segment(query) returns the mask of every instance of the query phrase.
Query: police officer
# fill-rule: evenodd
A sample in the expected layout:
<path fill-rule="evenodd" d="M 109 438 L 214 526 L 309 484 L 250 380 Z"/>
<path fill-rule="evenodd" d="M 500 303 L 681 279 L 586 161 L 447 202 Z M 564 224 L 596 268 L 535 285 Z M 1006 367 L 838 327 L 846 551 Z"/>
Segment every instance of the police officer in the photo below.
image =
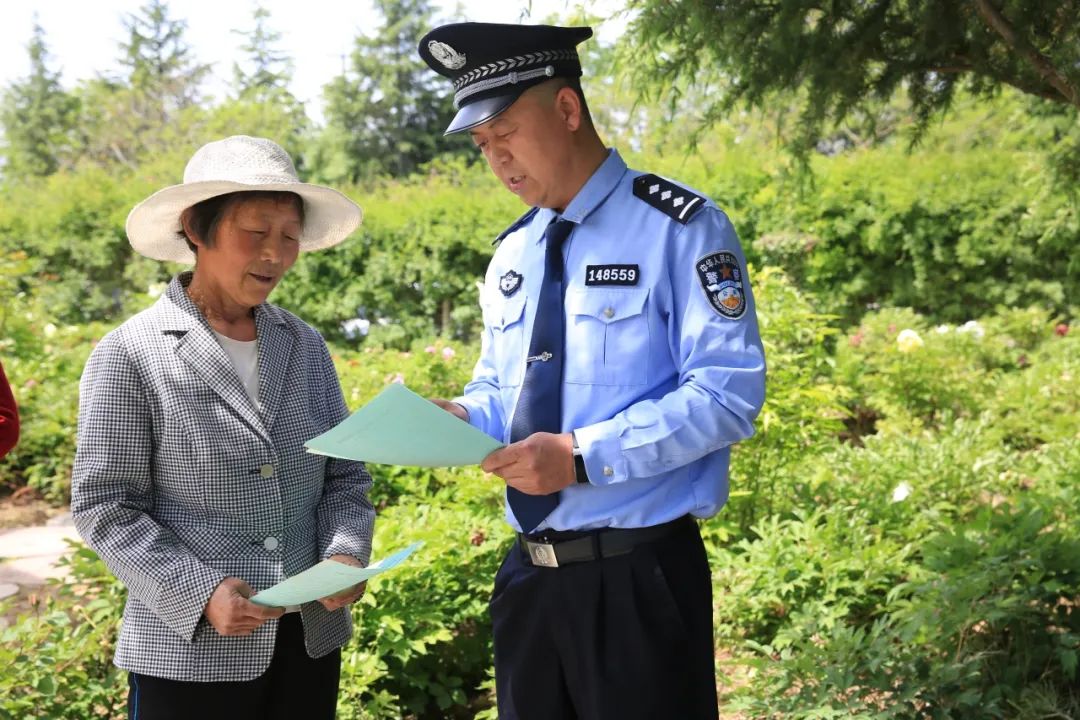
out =
<path fill-rule="evenodd" d="M 480 295 L 484 324 L 480 358 L 461 398 L 437 404 L 509 445 L 487 456 L 482 467 L 507 483 L 507 519 L 519 534 L 496 576 L 490 607 L 494 631 L 497 701 L 501 719 L 717 718 L 710 572 L 696 520 L 713 516 L 727 499 L 730 446 L 750 436 L 764 397 L 765 364 L 743 252 L 728 217 L 708 198 L 668 179 L 630 169 L 596 134 L 581 88 L 577 44 L 591 36 L 592 29 L 465 23 L 440 26 L 421 39 L 419 52 L 430 67 L 453 82 L 457 112 L 446 133 L 468 132 L 498 179 L 532 208 L 501 234 Z"/>

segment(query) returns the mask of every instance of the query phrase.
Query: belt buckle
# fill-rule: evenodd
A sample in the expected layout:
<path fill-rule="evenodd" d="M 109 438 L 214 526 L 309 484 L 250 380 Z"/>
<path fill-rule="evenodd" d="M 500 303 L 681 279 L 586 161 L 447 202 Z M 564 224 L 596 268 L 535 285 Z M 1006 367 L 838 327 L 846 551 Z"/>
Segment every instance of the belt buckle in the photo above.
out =
<path fill-rule="evenodd" d="M 553 545 L 544 543 L 536 543 L 526 540 L 525 543 L 532 561 L 534 565 L 555 568 L 560 567 L 554 551 Z"/>

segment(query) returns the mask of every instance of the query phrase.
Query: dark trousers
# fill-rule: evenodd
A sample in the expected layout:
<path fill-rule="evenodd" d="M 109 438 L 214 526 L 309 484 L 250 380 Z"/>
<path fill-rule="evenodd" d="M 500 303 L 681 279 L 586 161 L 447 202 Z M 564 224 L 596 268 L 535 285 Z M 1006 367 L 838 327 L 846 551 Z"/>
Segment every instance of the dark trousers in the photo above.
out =
<path fill-rule="evenodd" d="M 340 649 L 318 659 L 309 658 L 304 645 L 302 622 L 299 613 L 289 613 L 280 620 L 273 657 L 267 671 L 251 681 L 221 682 L 191 682 L 170 680 L 129 672 L 128 720 L 279 720 L 302 718 L 306 720 L 331 720 L 335 717 L 340 670 Z"/>
<path fill-rule="evenodd" d="M 500 720 L 714 719 L 718 717 L 713 648 L 711 576 L 697 524 L 689 522 L 659 541 L 640 545 L 628 554 L 553 568 L 532 566 L 518 544 L 511 549 L 498 572 L 490 606 L 494 632 L 497 700 Z"/>

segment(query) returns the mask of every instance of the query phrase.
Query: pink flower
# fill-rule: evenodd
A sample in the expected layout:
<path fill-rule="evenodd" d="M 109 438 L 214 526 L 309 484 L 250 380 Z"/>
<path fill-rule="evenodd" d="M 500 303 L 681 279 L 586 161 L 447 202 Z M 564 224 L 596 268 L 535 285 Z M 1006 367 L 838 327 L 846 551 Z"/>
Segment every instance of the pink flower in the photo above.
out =
<path fill-rule="evenodd" d="M 456 354 L 455 350 L 451 347 L 445 347 L 442 351 L 442 355 L 444 359 L 449 359 L 453 358 Z"/>
<path fill-rule="evenodd" d="M 1058 323 L 1055 328 L 1055 334 L 1059 336 L 1064 337 L 1068 334 L 1070 328 L 1068 324 L 1064 323 Z"/>
<path fill-rule="evenodd" d="M 427 353 L 432 354 L 436 353 L 436 347 L 432 345 L 428 345 L 430 346 L 425 347 L 424 351 Z"/>
<path fill-rule="evenodd" d="M 391 382 L 397 384 L 405 384 L 405 378 L 402 373 L 398 372 L 394 376 Z"/>

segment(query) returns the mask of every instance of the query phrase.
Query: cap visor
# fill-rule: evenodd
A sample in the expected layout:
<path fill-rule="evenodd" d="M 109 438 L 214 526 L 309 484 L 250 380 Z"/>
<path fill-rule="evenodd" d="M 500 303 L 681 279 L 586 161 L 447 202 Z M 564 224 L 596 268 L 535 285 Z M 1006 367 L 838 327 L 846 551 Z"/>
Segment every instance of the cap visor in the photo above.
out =
<path fill-rule="evenodd" d="M 444 136 L 468 130 L 485 123 L 504 111 L 520 96 L 522 89 L 513 93 L 479 100 L 470 103 L 460 109 L 444 133 Z"/>

